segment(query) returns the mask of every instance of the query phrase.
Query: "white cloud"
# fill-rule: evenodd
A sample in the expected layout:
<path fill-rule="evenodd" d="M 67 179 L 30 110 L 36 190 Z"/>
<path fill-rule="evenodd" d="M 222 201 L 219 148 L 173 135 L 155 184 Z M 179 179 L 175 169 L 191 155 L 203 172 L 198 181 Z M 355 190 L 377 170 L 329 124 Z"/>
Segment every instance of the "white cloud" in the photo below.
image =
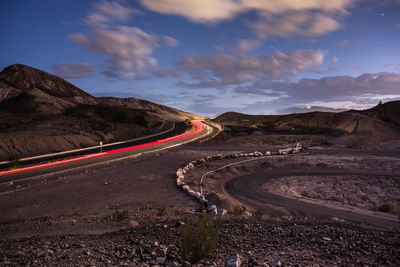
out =
<path fill-rule="evenodd" d="M 339 29 L 341 25 L 338 19 L 344 15 L 348 14 L 347 9 L 357 0 L 337 0 L 333 1 L 315 0 L 277 0 L 273 1 L 259 0 L 152 0 L 141 0 L 142 5 L 151 10 L 159 13 L 177 15 L 185 17 L 190 20 L 195 22 L 212 24 L 231 19 L 240 14 L 252 11 L 256 11 L 259 15 L 258 21 L 253 23 L 252 27 L 260 37 L 264 38 L 272 35 L 285 37 L 295 35 L 305 36 L 320 35 Z"/>
<path fill-rule="evenodd" d="M 342 40 L 336 43 L 340 46 L 347 46 L 353 44 L 358 44 L 365 43 L 368 41 L 365 39 L 358 39 L 354 40 Z"/>
<path fill-rule="evenodd" d="M 96 70 L 94 66 L 90 64 L 82 64 L 62 63 L 58 63 L 53 66 L 54 74 L 63 78 L 80 78 L 87 77 L 93 75 Z"/>
<path fill-rule="evenodd" d="M 338 58 L 336 57 L 332 57 L 331 60 L 331 62 L 330 62 L 328 71 L 333 71 L 336 67 L 337 61 L 338 63 Z"/>
<path fill-rule="evenodd" d="M 270 36 L 289 37 L 298 35 L 299 36 L 311 36 L 322 35 L 341 28 L 341 24 L 331 17 L 323 14 L 312 12 L 293 12 L 295 13 L 290 13 L 278 15 L 265 14 L 261 20 L 250 25 L 259 37 L 264 39 Z"/>
<path fill-rule="evenodd" d="M 145 32 L 137 27 L 127 26 L 115 23 L 118 22 L 126 21 L 134 14 L 138 14 L 138 11 L 125 5 L 121 1 L 113 2 L 101 1 L 93 5 L 93 9 L 86 18 L 85 22 L 90 28 L 90 33 L 86 35 L 81 33 L 77 33 L 67 36 L 68 39 L 82 45 L 89 50 L 97 54 L 107 56 L 107 60 L 102 65 L 104 69 L 103 74 L 109 77 L 124 80 L 131 80 L 148 78 L 148 70 L 154 70 L 157 65 L 157 61 L 152 55 L 155 48 L 159 46 L 159 36 Z M 164 39 L 168 45 L 177 44 L 177 41 L 171 37 L 164 36 Z"/>
<path fill-rule="evenodd" d="M 257 0 L 193 0 L 189 1 L 185 0 L 141 0 L 141 3 L 148 9 L 164 14 L 170 14 L 183 16 L 193 21 L 203 23 L 213 23 L 218 22 L 232 18 L 238 14 L 254 10 L 257 11 L 267 12 L 273 14 L 278 14 L 295 11 L 304 11 L 319 10 L 325 12 L 335 12 L 346 13 L 346 8 L 352 4 L 355 0 L 337 0 L 333 1 L 311 0 L 304 0 L 300 1 L 296 0 L 277 0 L 273 1 Z"/>
<path fill-rule="evenodd" d="M 257 40 L 247 40 L 241 39 L 237 41 L 237 46 L 236 51 L 240 53 L 243 53 L 248 52 L 260 46 L 261 42 Z"/>
<path fill-rule="evenodd" d="M 355 101 L 359 99 L 370 99 L 371 95 L 377 95 L 384 99 L 386 96 L 399 95 L 400 81 L 400 74 L 390 73 L 365 73 L 357 77 L 345 76 L 326 77 L 319 79 L 303 79 L 296 83 L 280 82 L 271 82 L 264 80 L 260 80 L 249 86 L 244 86 L 236 88 L 236 93 L 259 95 L 269 95 L 273 92 L 284 92 L 289 96 L 288 103 L 301 103 L 306 102 L 315 104 L 316 101 Z"/>
<path fill-rule="evenodd" d="M 162 36 L 164 41 L 167 46 L 172 47 L 176 47 L 180 45 L 180 42 L 174 38 L 166 35 L 164 35 Z"/>
<path fill-rule="evenodd" d="M 259 57 L 254 57 L 244 56 L 236 57 L 229 55 L 193 55 L 184 57 L 184 59 L 178 63 L 178 68 L 190 74 L 192 79 L 197 80 L 199 83 L 193 84 L 180 83 L 187 87 L 217 87 L 231 85 L 236 85 L 255 81 L 260 78 L 271 80 L 277 80 L 284 79 L 290 76 L 295 76 L 298 72 L 315 70 L 319 66 L 323 64 L 324 57 L 325 53 L 321 51 L 292 51 L 288 53 L 279 52 Z"/>
<path fill-rule="evenodd" d="M 96 27 L 109 24 L 113 22 L 122 22 L 126 21 L 134 14 L 140 14 L 140 11 L 137 10 L 130 7 L 125 6 L 121 1 L 111 2 L 105 1 L 101 1 L 93 4 L 93 9 L 88 15 L 85 20 L 85 24 L 92 26 L 97 26 Z"/>
<path fill-rule="evenodd" d="M 207 23 L 213 23 L 221 21 L 231 18 L 242 9 L 235 1 L 231 0 L 160 0 L 141 0 L 141 3 L 147 8 L 153 11 L 164 14 L 170 14 L 183 16 L 191 20 L 196 22 Z"/>

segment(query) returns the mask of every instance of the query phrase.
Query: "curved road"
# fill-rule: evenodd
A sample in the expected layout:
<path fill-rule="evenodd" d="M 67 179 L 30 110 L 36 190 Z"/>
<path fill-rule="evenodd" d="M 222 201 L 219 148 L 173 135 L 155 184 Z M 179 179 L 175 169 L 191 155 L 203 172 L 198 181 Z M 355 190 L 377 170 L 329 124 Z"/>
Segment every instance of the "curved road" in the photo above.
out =
<path fill-rule="evenodd" d="M 177 135 L 182 133 L 186 130 L 186 126 L 185 122 L 168 122 L 165 124 L 170 124 L 172 127 L 168 130 L 148 136 L 143 137 L 132 140 L 122 142 L 118 142 L 111 144 L 106 144 L 102 147 L 102 151 L 105 152 L 117 149 L 129 147 L 147 143 L 163 139 Z M 37 156 L 23 159 L 18 162 L 20 167 L 26 166 L 52 161 L 68 158 L 81 156 L 93 154 L 100 152 L 100 146 L 91 147 L 73 150 L 69 151 Z M 0 169 L 7 169 L 12 166 L 12 162 L 0 162 Z"/>
<path fill-rule="evenodd" d="M 335 209 L 294 199 L 288 198 L 268 192 L 263 189 L 262 185 L 274 178 L 285 176 L 312 175 L 319 175 L 328 176 L 340 174 L 355 175 L 360 175 L 399 176 L 400 173 L 391 172 L 351 171 L 347 171 L 339 169 L 316 169 L 312 170 L 278 170 L 265 173 L 259 173 L 238 177 L 225 183 L 225 189 L 234 197 L 242 202 L 251 206 L 257 206 L 254 202 L 262 204 L 268 204 L 285 208 L 294 213 L 317 217 L 337 217 L 348 221 L 357 222 L 365 222 L 369 224 L 381 227 L 389 227 L 396 228 L 400 227 L 399 222 L 373 216 L 359 214 L 349 211 Z"/>
<path fill-rule="evenodd" d="M 152 137 L 135 141 L 139 143 L 131 144 L 131 147 L 122 147 L 101 153 L 90 154 L 70 159 L 30 166 L 13 170 L 0 172 L 0 183 L 8 182 L 23 179 L 29 177 L 46 174 L 59 171 L 85 166 L 97 163 L 105 162 L 141 154 L 141 153 L 160 150 L 190 142 L 207 136 L 213 133 L 213 131 L 208 132 L 208 131 L 205 125 L 198 121 L 193 121 L 194 128 L 192 131 L 178 135 L 167 138 L 163 135 L 152 136 Z M 167 132 L 167 136 L 171 134 L 171 132 Z"/>

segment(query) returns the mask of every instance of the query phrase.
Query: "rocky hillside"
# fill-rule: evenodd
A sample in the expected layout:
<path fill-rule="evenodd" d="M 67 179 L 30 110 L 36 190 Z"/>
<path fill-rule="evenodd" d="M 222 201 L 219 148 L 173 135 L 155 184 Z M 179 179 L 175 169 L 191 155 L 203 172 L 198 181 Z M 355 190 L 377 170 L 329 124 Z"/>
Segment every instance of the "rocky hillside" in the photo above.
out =
<path fill-rule="evenodd" d="M 49 73 L 20 64 L 16 64 L 5 68 L 0 74 L 0 161 L 10 159 L 95 145 L 100 141 L 109 142 L 127 139 L 147 134 L 159 130 L 164 121 L 181 121 L 187 119 L 199 118 L 199 116 L 147 101 L 133 98 L 122 99 L 116 98 L 97 98 L 87 93 L 68 82 Z"/>
<path fill-rule="evenodd" d="M 400 101 L 394 101 L 379 105 L 371 109 L 363 111 L 349 111 L 337 113 L 325 112 L 315 112 L 299 114 L 277 115 L 249 115 L 232 112 L 225 113 L 217 117 L 215 121 L 225 126 L 228 131 L 231 130 L 231 135 L 248 135 L 256 132 L 260 134 L 309 135 L 323 135 L 333 137 L 334 143 L 344 146 L 351 147 L 363 147 L 361 148 L 375 147 L 379 144 L 389 141 L 400 139 Z"/>

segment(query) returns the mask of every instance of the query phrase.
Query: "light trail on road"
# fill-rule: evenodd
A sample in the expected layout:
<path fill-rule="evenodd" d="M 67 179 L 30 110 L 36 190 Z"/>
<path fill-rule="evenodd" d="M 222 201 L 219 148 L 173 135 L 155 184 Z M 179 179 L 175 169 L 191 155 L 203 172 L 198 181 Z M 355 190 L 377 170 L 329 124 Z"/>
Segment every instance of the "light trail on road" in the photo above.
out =
<path fill-rule="evenodd" d="M 205 127 L 200 121 L 195 120 L 191 122 L 194 127 L 194 129 L 189 132 L 176 136 L 160 140 L 138 145 L 133 146 L 124 148 L 121 148 L 105 152 L 86 155 L 68 159 L 45 163 L 35 165 L 26 167 L 12 169 L 4 171 L 0 171 L 0 176 L 3 175 L 17 173 L 25 171 L 43 168 L 53 166 L 89 159 L 91 159 L 113 154 L 130 151 L 142 148 L 149 147 L 156 145 L 170 142 L 192 136 L 201 132 L 204 131 Z"/>

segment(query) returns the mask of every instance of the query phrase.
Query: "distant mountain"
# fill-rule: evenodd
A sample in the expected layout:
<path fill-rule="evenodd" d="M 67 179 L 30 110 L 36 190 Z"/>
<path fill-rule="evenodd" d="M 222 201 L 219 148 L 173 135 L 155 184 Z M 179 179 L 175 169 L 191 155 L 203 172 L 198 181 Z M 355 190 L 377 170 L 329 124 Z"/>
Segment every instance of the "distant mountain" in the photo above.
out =
<path fill-rule="evenodd" d="M 348 109 L 338 109 L 326 107 L 318 106 L 312 106 L 308 107 L 303 107 L 305 108 L 297 107 L 291 107 L 284 109 L 280 109 L 275 112 L 278 114 L 282 114 L 300 113 L 319 112 L 331 112 L 335 113 L 342 112 L 346 111 Z"/>
<path fill-rule="evenodd" d="M 197 115 L 147 101 L 133 98 L 96 98 L 68 82 L 60 78 L 43 71 L 25 65 L 15 64 L 4 69 L 0 74 L 0 161 L 12 158 L 16 158 L 95 145 L 100 141 L 108 142 L 128 139 L 153 132 L 165 121 L 181 121 L 187 119 L 202 118 Z"/>
<path fill-rule="evenodd" d="M 223 113 L 214 120 L 231 130 L 232 135 L 248 135 L 254 132 L 269 134 L 300 134 L 325 135 L 336 138 L 335 143 L 349 147 L 376 147 L 381 143 L 392 140 L 400 140 L 400 101 L 394 101 L 379 105 L 371 109 L 362 111 L 349 111 L 337 113 L 327 112 L 316 112 L 282 115 L 250 115 L 232 112 Z"/>

